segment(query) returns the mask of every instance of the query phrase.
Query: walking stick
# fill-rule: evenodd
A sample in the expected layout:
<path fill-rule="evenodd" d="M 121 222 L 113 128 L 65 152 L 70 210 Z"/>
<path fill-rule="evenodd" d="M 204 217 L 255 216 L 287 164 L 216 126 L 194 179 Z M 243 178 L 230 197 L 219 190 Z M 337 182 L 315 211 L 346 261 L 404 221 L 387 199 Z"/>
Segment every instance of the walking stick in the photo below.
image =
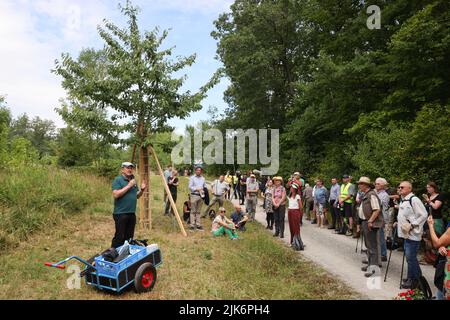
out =
<path fill-rule="evenodd" d="M 361 232 L 361 248 L 360 253 L 363 253 L 364 237 L 364 234 L 365 233 Z"/>
<path fill-rule="evenodd" d="M 403 250 L 403 254 L 402 265 L 401 270 L 400 285 L 400 289 L 402 289 L 403 273 L 404 269 L 405 255 L 405 250 Z"/>
<path fill-rule="evenodd" d="M 392 252 L 393 252 L 393 247 L 394 243 L 393 243 L 395 239 L 397 230 L 395 229 L 394 228 L 393 239 L 392 237 L 392 242 L 389 255 L 388 261 L 385 274 L 384 281 L 385 283 L 386 281 L 388 272 L 390 264 Z"/>
<path fill-rule="evenodd" d="M 362 236 L 363 233 L 361 233 L 361 236 L 357 238 L 356 248 L 355 249 L 355 253 L 357 253 L 358 249 L 359 240 Z"/>

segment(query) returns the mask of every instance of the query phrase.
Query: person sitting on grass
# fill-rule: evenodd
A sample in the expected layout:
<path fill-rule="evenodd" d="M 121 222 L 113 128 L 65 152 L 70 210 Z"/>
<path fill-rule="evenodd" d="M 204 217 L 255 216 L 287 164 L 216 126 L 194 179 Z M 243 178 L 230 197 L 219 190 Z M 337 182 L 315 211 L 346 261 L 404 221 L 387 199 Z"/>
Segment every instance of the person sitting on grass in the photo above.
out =
<path fill-rule="evenodd" d="M 214 237 L 215 237 L 227 234 L 229 236 L 231 240 L 237 240 L 238 238 L 236 231 L 236 228 L 233 222 L 225 216 L 225 212 L 226 212 L 225 208 L 221 207 L 220 209 L 219 207 L 219 215 L 213 220 L 212 227 L 212 233 Z"/>
<path fill-rule="evenodd" d="M 191 211 L 191 203 L 190 194 L 188 194 L 188 200 L 184 202 L 183 207 L 183 220 L 187 223 L 189 223 Z"/>
<path fill-rule="evenodd" d="M 231 216 L 231 220 L 232 220 L 236 228 L 240 231 L 246 231 L 245 225 L 248 220 L 248 215 L 243 212 L 241 207 L 238 203 L 235 207 L 235 210 Z"/>

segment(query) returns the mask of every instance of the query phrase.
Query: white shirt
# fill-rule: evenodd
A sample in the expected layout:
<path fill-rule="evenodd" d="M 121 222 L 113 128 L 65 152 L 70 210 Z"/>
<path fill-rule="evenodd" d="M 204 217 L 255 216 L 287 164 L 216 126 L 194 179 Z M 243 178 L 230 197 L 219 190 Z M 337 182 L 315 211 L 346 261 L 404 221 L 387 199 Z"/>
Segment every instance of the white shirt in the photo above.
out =
<path fill-rule="evenodd" d="M 289 197 L 288 199 L 289 203 L 288 205 L 288 209 L 299 209 L 299 200 L 301 199 L 299 194 L 298 194 L 293 198 Z"/>
<path fill-rule="evenodd" d="M 428 215 L 424 205 L 420 199 L 412 193 L 409 193 L 406 197 L 402 198 L 399 208 L 397 219 L 398 223 L 398 236 L 402 238 L 417 241 L 421 241 L 422 237 L 423 230 L 423 226 L 427 219 Z M 401 226 L 408 223 L 418 226 L 414 228 L 408 234 L 404 234 L 401 228 Z M 410 204 L 409 198 L 412 198 L 411 202 L 412 206 Z"/>

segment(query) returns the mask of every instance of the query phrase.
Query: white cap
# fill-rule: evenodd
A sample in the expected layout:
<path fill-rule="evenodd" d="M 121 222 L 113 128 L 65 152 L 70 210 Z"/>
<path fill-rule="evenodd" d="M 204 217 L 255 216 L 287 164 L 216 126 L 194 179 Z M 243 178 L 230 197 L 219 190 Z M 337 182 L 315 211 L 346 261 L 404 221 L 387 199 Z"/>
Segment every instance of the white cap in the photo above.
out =
<path fill-rule="evenodd" d="M 135 167 L 135 165 L 130 162 L 123 162 L 121 167 L 124 168 L 125 167 L 129 167 L 130 166 Z"/>

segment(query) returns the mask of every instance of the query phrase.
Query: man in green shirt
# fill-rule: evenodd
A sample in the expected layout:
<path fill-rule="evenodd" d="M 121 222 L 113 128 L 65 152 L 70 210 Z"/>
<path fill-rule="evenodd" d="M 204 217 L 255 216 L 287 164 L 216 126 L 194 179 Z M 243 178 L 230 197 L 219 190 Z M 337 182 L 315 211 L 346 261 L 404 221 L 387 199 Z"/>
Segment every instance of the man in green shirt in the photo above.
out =
<path fill-rule="evenodd" d="M 147 186 L 144 182 L 141 184 L 141 188 L 139 191 L 134 175 L 134 170 L 135 166 L 129 162 L 124 162 L 122 165 L 122 174 L 115 178 L 112 184 L 112 193 L 114 200 L 114 209 L 113 216 L 115 223 L 115 233 L 111 247 L 116 248 L 121 246 L 125 241 L 133 238 L 136 221 L 136 214 L 135 216 L 137 199 L 141 197 Z"/>

